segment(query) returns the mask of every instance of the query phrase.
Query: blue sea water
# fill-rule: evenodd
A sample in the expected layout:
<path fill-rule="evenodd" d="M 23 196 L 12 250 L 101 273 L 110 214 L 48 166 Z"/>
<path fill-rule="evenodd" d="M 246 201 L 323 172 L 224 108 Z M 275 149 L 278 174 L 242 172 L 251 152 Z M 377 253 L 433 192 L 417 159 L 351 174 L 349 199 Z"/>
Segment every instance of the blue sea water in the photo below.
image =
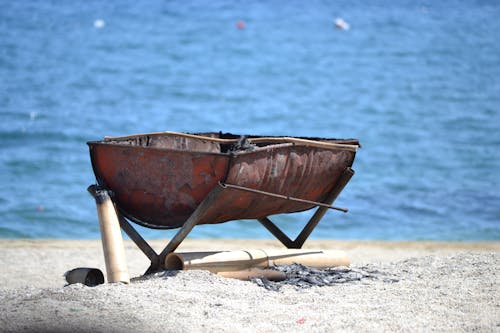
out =
<path fill-rule="evenodd" d="M 249 134 L 358 138 L 363 145 L 354 162 L 356 173 L 335 204 L 350 208 L 347 214 L 330 210 L 314 232 L 312 238 L 365 239 L 500 240 L 500 2 L 494 1 L 287 1 L 127 1 L 123 2 L 89 1 L 0 1 L 0 228 L 0 238 L 100 238 L 94 202 L 85 188 L 95 182 L 85 141 L 100 139 L 106 135 L 121 135 L 155 131 L 224 131 Z M 206 238 L 272 237 L 257 221 L 239 221 L 217 225 L 196 227 L 191 237 Z M 310 216 L 310 212 L 277 216 L 273 219 L 293 236 Z M 138 228 L 148 238 L 172 237 L 173 232 Z M 339 16 L 350 24 L 350 30 L 338 30 L 333 23 Z M 244 29 L 237 28 L 238 20 L 244 22 Z"/>

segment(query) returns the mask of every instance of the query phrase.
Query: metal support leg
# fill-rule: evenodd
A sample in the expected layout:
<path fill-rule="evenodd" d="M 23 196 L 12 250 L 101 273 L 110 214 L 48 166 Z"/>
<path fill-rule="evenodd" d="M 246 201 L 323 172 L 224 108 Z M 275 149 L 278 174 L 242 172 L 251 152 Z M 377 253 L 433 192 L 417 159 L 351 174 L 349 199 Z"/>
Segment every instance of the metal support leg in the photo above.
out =
<path fill-rule="evenodd" d="M 176 249 L 187 236 L 202 217 L 207 210 L 217 199 L 220 194 L 224 189 L 221 185 L 216 185 L 207 196 L 200 204 L 164 249 L 157 257 L 157 261 L 151 263 L 151 265 L 148 269 L 145 274 L 150 274 L 160 270 L 164 268 L 164 264 L 166 256 L 170 253 L 176 250 Z"/>
<path fill-rule="evenodd" d="M 328 208 L 323 206 L 320 206 L 294 241 L 292 240 L 285 234 L 270 220 L 266 217 L 257 220 L 266 228 L 288 248 L 292 248 L 296 249 L 301 248 L 314 229 L 325 214 Z M 350 168 L 346 168 L 342 174 L 341 177 L 330 193 L 323 202 L 326 204 L 331 205 L 338 196 L 354 174 L 354 170 Z"/>
<path fill-rule="evenodd" d="M 128 221 L 124 218 L 122 214 L 118 213 L 118 215 L 120 226 L 122 230 L 126 233 L 142 252 L 149 258 L 152 263 L 156 263 L 158 259 L 158 254 L 154 250 L 142 237 Z"/>

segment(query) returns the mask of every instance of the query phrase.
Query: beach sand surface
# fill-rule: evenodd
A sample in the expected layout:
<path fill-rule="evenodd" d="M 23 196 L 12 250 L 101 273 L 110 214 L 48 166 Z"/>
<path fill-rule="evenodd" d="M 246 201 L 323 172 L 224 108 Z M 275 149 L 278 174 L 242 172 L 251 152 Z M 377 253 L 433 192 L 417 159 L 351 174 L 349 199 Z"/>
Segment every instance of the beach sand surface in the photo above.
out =
<path fill-rule="evenodd" d="M 89 287 L 79 284 L 67 286 L 63 273 L 77 267 L 95 267 L 105 271 L 101 242 L 97 240 L 5 240 L 0 240 L 0 332 L 257 332 L 364 332 L 383 331 L 406 332 L 500 332 L 500 286 L 499 282 L 500 242 L 441 242 L 308 240 L 304 249 L 344 250 L 351 259 L 351 269 L 363 277 L 328 286 L 304 288 L 284 284 L 278 291 L 266 289 L 254 281 L 243 281 L 221 277 L 206 271 L 177 271 L 156 274 L 147 278 L 135 279 L 128 285 L 118 283 Z M 196 251 L 282 248 L 279 242 L 272 240 L 233 240 L 229 239 L 201 240 L 187 239 L 177 251 Z M 132 277 L 140 277 L 149 265 L 147 258 L 129 240 L 125 244 L 129 270 Z M 153 248 L 159 251 L 166 245 L 167 240 L 151 241 Z"/>

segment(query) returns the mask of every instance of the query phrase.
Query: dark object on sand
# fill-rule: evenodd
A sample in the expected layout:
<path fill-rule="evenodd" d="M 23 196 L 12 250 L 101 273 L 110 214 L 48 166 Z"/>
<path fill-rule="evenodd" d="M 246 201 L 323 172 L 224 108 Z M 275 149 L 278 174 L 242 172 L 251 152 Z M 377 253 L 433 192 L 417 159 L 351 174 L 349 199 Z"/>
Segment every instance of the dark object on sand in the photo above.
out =
<path fill-rule="evenodd" d="M 79 267 L 81 268 L 76 268 L 66 272 L 64 275 L 67 282 L 70 284 L 80 283 L 90 287 L 96 286 L 104 283 L 104 275 L 99 269 L 93 268 Z"/>
<path fill-rule="evenodd" d="M 188 134 L 184 133 L 162 132 L 118 137 L 107 137 L 103 140 L 88 142 L 93 169 L 99 186 L 90 188 L 91 194 L 100 189 L 109 191 L 117 208 L 121 227 L 151 260 L 150 272 L 161 269 L 166 255 L 175 250 L 195 225 L 217 223 L 242 219 L 257 219 L 263 225 L 288 248 L 300 248 L 325 213 L 327 208 L 348 211 L 331 205 L 355 172 L 351 169 L 359 142 L 355 139 L 336 139 L 239 135 L 216 133 Z M 320 207 L 296 239 L 292 240 L 268 219 L 269 215 L 298 212 L 316 207 Z M 158 256 L 124 218 L 146 227 L 160 229 L 182 228 Z"/>

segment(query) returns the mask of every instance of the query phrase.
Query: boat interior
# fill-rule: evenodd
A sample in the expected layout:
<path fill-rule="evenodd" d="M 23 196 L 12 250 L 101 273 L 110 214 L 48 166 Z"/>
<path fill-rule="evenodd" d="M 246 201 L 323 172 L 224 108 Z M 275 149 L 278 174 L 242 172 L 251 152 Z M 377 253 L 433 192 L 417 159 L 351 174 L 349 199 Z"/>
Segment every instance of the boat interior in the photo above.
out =
<path fill-rule="evenodd" d="M 274 146 L 293 145 L 294 140 L 300 140 L 319 143 L 342 145 L 360 145 L 356 139 L 350 139 L 346 140 L 338 139 L 310 138 L 295 138 L 275 136 L 264 136 L 240 135 L 218 132 L 198 133 L 194 134 L 167 132 L 159 132 L 157 133 L 142 134 L 119 137 L 106 137 L 103 142 L 107 144 L 129 145 L 131 146 L 193 151 L 220 153 L 225 153 L 257 150 L 264 147 Z"/>

